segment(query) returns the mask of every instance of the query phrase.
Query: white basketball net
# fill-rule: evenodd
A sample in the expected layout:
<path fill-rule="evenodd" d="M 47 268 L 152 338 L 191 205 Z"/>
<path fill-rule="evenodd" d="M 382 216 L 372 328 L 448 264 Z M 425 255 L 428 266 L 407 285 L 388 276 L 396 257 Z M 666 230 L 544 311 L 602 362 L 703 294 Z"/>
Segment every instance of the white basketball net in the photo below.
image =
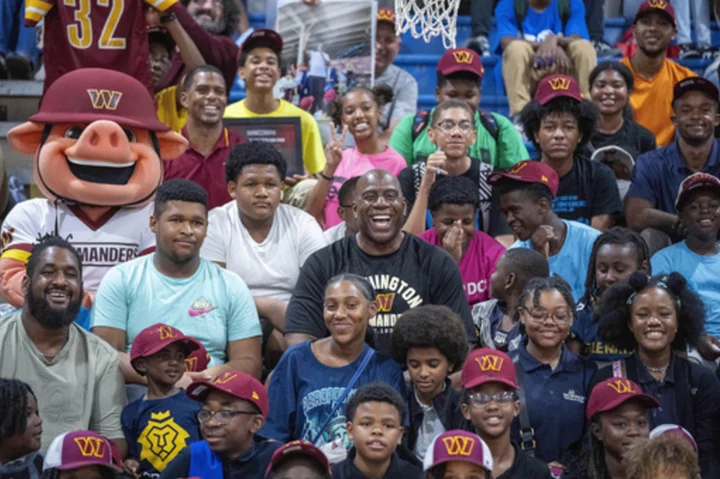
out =
<path fill-rule="evenodd" d="M 423 38 L 425 42 L 429 42 L 432 37 L 442 35 L 442 40 L 445 48 L 456 48 L 456 23 L 460 0 L 395 0 L 396 29 L 399 36 L 409 30 L 414 38 Z"/>

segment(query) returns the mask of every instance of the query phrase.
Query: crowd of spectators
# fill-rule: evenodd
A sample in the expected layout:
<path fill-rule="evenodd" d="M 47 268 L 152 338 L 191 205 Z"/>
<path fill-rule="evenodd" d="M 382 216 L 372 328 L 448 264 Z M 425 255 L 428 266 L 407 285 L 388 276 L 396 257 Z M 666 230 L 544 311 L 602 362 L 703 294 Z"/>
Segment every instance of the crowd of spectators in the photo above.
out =
<path fill-rule="evenodd" d="M 473 0 L 469 6 L 473 33 L 467 45 L 445 50 L 435 66 L 435 106 L 418 109 L 418 80 L 394 62 L 402 45 L 393 9 L 380 4 L 375 21 L 375 83 L 373 87 L 331 80 L 332 64 L 321 42 L 306 52 L 307 64 L 283 63 L 284 39 L 272 28 L 252 28 L 242 0 L 2 0 L 0 7 L 0 79 L 30 80 L 41 70 L 45 91 L 65 73 L 90 66 L 120 71 L 138 79 L 155 99 L 158 118 L 188 141 L 184 154 L 164 162 L 164 177 L 146 211 L 139 249 L 115 266 L 98 268 L 72 234 L 18 237 L 14 228 L 29 221 L 17 208 L 3 170 L 3 258 L 26 261 L 19 293 L 0 280 L 8 305 L 0 321 L 0 479 L 157 478 L 619 479 L 720 478 L 720 144 L 720 94 L 716 85 L 676 61 L 716 56 L 710 35 L 710 0 L 624 0 L 623 13 L 632 23 L 628 46 L 605 42 L 603 0 Z M 249 141 L 227 124 L 226 120 L 293 119 L 299 127 L 300 171 L 271 142 Z M 480 109 L 487 58 L 498 54 L 510 116 Z M 75 205 L 33 199 L 58 225 Z M 231 104 L 228 92 L 241 83 L 245 97 Z M 10 241 L 21 241 L 32 249 L 20 258 Z M 489 39 L 495 27 L 498 41 L 494 53 Z M 302 0 L 311 9 L 323 0 Z"/>

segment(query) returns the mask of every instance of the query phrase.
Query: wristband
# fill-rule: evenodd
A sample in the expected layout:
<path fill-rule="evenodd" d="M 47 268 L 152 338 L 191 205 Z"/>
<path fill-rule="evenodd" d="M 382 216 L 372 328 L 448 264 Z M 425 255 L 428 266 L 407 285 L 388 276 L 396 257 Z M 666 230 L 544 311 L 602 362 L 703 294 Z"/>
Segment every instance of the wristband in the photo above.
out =
<path fill-rule="evenodd" d="M 177 18 L 174 12 L 172 12 L 167 15 L 163 16 L 161 16 L 159 20 L 161 24 L 163 24 L 171 22 L 176 20 Z"/>
<path fill-rule="evenodd" d="M 324 179 L 330 182 L 334 181 L 333 180 L 333 177 L 329 177 L 324 174 L 321 172 L 318 174 Z"/>

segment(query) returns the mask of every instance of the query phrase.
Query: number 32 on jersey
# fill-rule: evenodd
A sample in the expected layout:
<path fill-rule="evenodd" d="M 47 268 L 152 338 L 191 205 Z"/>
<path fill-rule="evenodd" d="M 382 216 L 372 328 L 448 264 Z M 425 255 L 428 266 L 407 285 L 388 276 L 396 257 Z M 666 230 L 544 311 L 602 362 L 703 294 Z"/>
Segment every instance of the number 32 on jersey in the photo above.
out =
<path fill-rule="evenodd" d="M 92 46 L 95 41 L 99 49 L 110 49 L 117 50 L 126 48 L 126 39 L 121 37 L 115 37 L 115 31 L 124 11 L 125 0 L 61 0 L 65 6 L 75 9 L 74 16 L 75 23 L 67 24 L 67 34 L 69 43 L 76 49 L 86 49 Z M 91 19 L 93 8 L 100 8 L 106 11 L 103 15 L 105 22 L 99 36 L 95 36 Z"/>

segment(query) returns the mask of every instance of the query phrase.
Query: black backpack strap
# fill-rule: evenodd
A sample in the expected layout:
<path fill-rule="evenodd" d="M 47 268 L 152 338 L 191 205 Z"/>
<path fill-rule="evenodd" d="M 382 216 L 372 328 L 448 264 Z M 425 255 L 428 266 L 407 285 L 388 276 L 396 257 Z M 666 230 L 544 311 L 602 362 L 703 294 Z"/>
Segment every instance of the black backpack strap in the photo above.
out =
<path fill-rule="evenodd" d="M 412 135 L 412 141 L 414 142 L 423 130 L 428 126 L 430 119 L 430 112 L 426 110 L 421 111 L 417 112 L 413 120 Z"/>
<path fill-rule="evenodd" d="M 534 436 L 534 430 L 531 425 L 525 390 L 525 373 L 520 365 L 519 348 L 510 353 L 515 366 L 518 385 L 517 395 L 521 405 L 519 416 L 520 434 L 520 446 L 524 453 L 531 457 L 535 457 L 536 442 Z"/>
<path fill-rule="evenodd" d="M 497 121 L 492 113 L 488 111 L 480 109 L 479 112 L 480 120 L 482 125 L 490 134 L 497 144 L 499 134 L 499 127 Z"/>

